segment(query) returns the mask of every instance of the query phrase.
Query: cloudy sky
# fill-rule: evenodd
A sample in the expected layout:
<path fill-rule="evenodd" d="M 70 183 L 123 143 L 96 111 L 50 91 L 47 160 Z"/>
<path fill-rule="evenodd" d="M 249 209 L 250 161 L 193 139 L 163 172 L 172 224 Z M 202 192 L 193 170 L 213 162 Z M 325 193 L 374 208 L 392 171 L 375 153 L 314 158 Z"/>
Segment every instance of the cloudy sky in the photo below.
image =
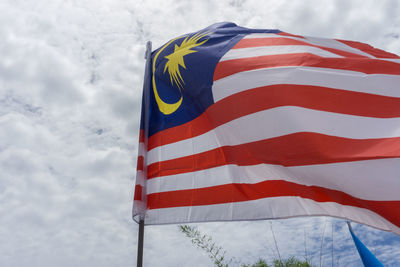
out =
<path fill-rule="evenodd" d="M 246 27 L 278 29 L 294 34 L 355 40 L 365 42 L 400 55 L 400 5 L 397 0 L 323 1 L 319 0 L 299 1 L 221 0 L 217 1 L 157 0 L 150 1 L 130 0 L 0 0 L 0 7 L 0 226 L 0 266 L 135 266 L 138 226 L 131 220 L 131 213 L 138 138 L 138 127 L 144 67 L 145 41 L 151 40 L 155 49 L 175 36 L 201 29 L 215 22 L 230 21 Z M 282 257 L 307 256 L 317 265 L 332 266 L 332 244 L 334 265 L 360 266 L 361 262 L 343 220 L 327 218 L 303 218 L 290 220 L 195 224 L 203 233 L 212 235 L 215 241 L 226 249 L 228 257 L 235 257 L 235 264 L 253 262 L 260 257 L 271 259 L 277 256 L 271 230 L 271 225 Z M 146 227 L 144 266 L 211 266 L 207 255 L 196 249 L 177 229 L 176 225 Z M 353 224 L 357 235 L 388 266 L 400 266 L 400 236 Z"/>

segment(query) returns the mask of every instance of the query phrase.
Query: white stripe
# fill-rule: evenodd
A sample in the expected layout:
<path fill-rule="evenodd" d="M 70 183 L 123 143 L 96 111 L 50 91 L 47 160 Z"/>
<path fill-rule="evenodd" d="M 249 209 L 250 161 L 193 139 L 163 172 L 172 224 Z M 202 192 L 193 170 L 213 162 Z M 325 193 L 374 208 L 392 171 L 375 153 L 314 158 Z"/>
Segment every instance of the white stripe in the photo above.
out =
<path fill-rule="evenodd" d="M 137 170 L 136 175 L 136 185 L 140 185 L 144 187 L 148 186 L 147 185 L 146 183 L 146 179 L 143 171 L 139 170 Z"/>
<path fill-rule="evenodd" d="M 147 209 L 146 204 L 146 202 L 141 200 L 134 200 L 133 203 L 132 212 L 132 216 L 133 220 L 134 220 L 139 223 L 140 219 L 144 217 L 146 213 Z"/>
<path fill-rule="evenodd" d="M 135 184 L 137 185 L 141 185 L 142 187 L 142 193 L 140 197 L 143 200 L 134 200 L 134 202 L 132 210 L 133 218 L 137 215 L 144 215 L 146 211 L 146 200 L 147 196 L 146 191 L 147 184 L 146 183 L 146 179 L 143 171 L 138 170 L 136 173 L 136 179 Z"/>
<path fill-rule="evenodd" d="M 388 61 L 400 64 L 400 59 L 385 58 L 382 58 L 382 60 Z"/>
<path fill-rule="evenodd" d="M 311 37 L 307 37 L 309 36 L 305 37 L 307 41 L 313 44 L 324 46 L 328 46 L 332 48 L 339 49 L 343 51 L 345 51 L 366 56 L 370 58 L 375 58 L 375 57 L 363 51 L 336 40 L 334 39 L 323 38 Z"/>
<path fill-rule="evenodd" d="M 266 198 L 257 200 L 241 202 L 222 204 L 197 206 L 146 210 L 145 225 L 180 223 L 220 221 L 274 219 L 304 216 L 318 216 L 323 215 L 344 218 L 386 231 L 390 231 L 400 235 L 400 229 L 376 213 L 369 210 L 355 207 L 342 205 L 332 202 L 317 202 L 309 199 L 305 199 L 297 197 L 277 197 L 273 198 Z"/>
<path fill-rule="evenodd" d="M 305 37 L 310 43 L 317 44 L 321 46 L 330 47 L 362 55 L 369 57 L 369 58 L 382 60 L 389 61 L 396 63 L 400 63 L 400 59 L 384 58 L 376 57 L 366 52 L 365 52 L 341 42 L 333 39 L 322 38 L 310 37 Z"/>
<path fill-rule="evenodd" d="M 143 156 L 144 158 L 145 153 L 146 149 L 145 151 L 145 146 L 144 142 L 139 142 L 138 149 L 138 156 Z"/>
<path fill-rule="evenodd" d="M 324 47 L 336 49 L 361 55 L 366 56 L 372 58 L 376 58 L 358 49 L 354 48 L 334 39 L 322 38 L 306 37 L 302 38 L 291 36 L 287 36 L 276 34 L 260 33 L 256 33 L 254 34 L 250 34 L 244 37 L 244 39 L 265 38 L 283 38 L 296 40 L 305 42 L 309 44 L 320 46 L 324 46 Z"/>
<path fill-rule="evenodd" d="M 219 147 L 228 145 L 237 145 L 285 135 L 300 132 L 311 132 L 340 137 L 356 139 L 383 138 L 396 137 L 400 137 L 400 118 L 389 118 L 385 119 L 355 116 L 321 111 L 291 106 L 285 106 L 265 110 L 242 117 L 221 125 L 210 131 L 199 136 L 177 142 L 154 148 L 148 152 L 148 164 L 195 154 L 210 150 Z"/>
<path fill-rule="evenodd" d="M 287 36 L 285 36 L 273 33 L 254 33 L 246 35 L 243 39 L 249 39 L 266 38 L 287 38 Z M 301 38 L 297 38 L 297 39 L 302 40 Z"/>
<path fill-rule="evenodd" d="M 215 103 L 216 102 L 228 96 L 235 94 L 239 92 L 258 87 L 279 84 L 288 84 L 309 85 L 326 87 L 351 91 L 368 93 L 386 96 L 400 97 L 400 75 L 370 74 L 366 74 L 358 72 L 320 68 L 306 67 L 299 67 L 285 67 L 261 69 L 238 73 L 218 80 L 213 83 L 212 90 Z"/>
<path fill-rule="evenodd" d="M 327 57 L 342 58 L 342 56 L 314 47 L 303 45 L 281 45 L 277 46 L 265 46 L 244 48 L 236 49 L 232 49 L 227 52 L 219 61 L 227 61 L 227 60 L 244 58 L 255 57 L 273 55 L 290 54 L 303 53 L 309 53 L 318 56 L 323 57 Z"/>
<path fill-rule="evenodd" d="M 203 188 L 234 183 L 240 183 L 253 184 L 270 180 L 283 180 L 309 186 L 317 186 L 340 191 L 361 199 L 376 200 L 400 200 L 400 158 L 394 158 L 392 159 L 385 159 L 338 163 L 314 165 L 289 167 L 284 167 L 279 165 L 263 164 L 248 166 L 227 165 L 199 171 L 154 178 L 148 180 L 147 185 L 147 193 L 149 194 L 170 191 Z"/>

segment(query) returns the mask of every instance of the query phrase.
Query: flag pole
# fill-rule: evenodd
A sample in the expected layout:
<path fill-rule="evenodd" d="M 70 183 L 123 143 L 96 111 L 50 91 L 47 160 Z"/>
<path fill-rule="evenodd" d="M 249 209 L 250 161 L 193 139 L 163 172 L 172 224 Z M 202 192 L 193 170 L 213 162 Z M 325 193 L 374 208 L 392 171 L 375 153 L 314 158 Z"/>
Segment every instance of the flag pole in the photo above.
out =
<path fill-rule="evenodd" d="M 143 252 L 144 234 L 144 219 L 140 219 L 139 224 L 138 244 L 137 259 L 137 267 L 142 267 L 143 263 Z"/>
<path fill-rule="evenodd" d="M 146 49 L 145 56 L 146 62 L 145 69 L 143 93 L 144 99 L 144 116 L 145 114 L 144 123 L 144 133 L 145 149 L 147 152 L 148 138 L 149 116 L 149 107 L 151 84 L 151 61 L 152 44 L 150 40 L 146 44 Z M 144 215 L 141 215 L 139 222 L 138 244 L 137 257 L 137 267 L 143 267 L 143 255 L 144 233 Z M 144 162 L 144 171 L 146 177 L 147 175 L 147 157 L 145 157 Z"/>
<path fill-rule="evenodd" d="M 362 261 L 364 266 L 367 267 L 382 267 L 384 266 L 372 253 L 359 239 L 354 233 L 351 225 L 349 221 L 347 221 L 348 228 L 357 250 Z"/>

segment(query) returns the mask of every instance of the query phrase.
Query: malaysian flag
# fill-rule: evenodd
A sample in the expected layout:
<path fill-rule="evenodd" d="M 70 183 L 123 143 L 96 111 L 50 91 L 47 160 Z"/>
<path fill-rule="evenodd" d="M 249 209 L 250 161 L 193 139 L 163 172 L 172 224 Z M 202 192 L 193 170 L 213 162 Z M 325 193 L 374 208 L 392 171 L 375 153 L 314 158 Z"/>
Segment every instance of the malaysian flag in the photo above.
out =
<path fill-rule="evenodd" d="M 144 90 L 137 173 L 133 212 L 134 218 L 143 218 L 146 225 L 157 224 L 215 221 L 248 220 L 323 215 L 344 218 L 384 230 L 400 233 L 400 59 L 397 55 L 380 50 L 363 43 L 332 39 L 305 37 L 274 30 L 247 29 L 231 23 L 218 23 L 198 32 L 177 37 L 153 52 L 149 61 L 148 74 Z"/>

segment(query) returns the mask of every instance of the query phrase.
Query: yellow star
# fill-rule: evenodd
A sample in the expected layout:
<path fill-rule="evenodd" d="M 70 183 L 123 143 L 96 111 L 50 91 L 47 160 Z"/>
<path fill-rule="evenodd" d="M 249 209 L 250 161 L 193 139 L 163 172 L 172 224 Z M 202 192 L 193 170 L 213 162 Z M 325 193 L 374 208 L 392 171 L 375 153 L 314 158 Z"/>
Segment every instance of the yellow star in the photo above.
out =
<path fill-rule="evenodd" d="M 207 35 L 207 32 L 202 34 L 197 34 L 188 39 L 188 36 L 184 39 L 180 46 L 175 44 L 173 53 L 169 55 L 165 56 L 167 63 L 165 64 L 164 73 L 168 70 L 172 86 L 175 83 L 180 90 L 183 88 L 184 81 L 181 75 L 179 66 L 186 68 L 183 57 L 189 54 L 199 52 L 195 50 L 190 50 L 193 48 L 204 44 L 207 40 L 197 43 L 200 39 Z"/>

